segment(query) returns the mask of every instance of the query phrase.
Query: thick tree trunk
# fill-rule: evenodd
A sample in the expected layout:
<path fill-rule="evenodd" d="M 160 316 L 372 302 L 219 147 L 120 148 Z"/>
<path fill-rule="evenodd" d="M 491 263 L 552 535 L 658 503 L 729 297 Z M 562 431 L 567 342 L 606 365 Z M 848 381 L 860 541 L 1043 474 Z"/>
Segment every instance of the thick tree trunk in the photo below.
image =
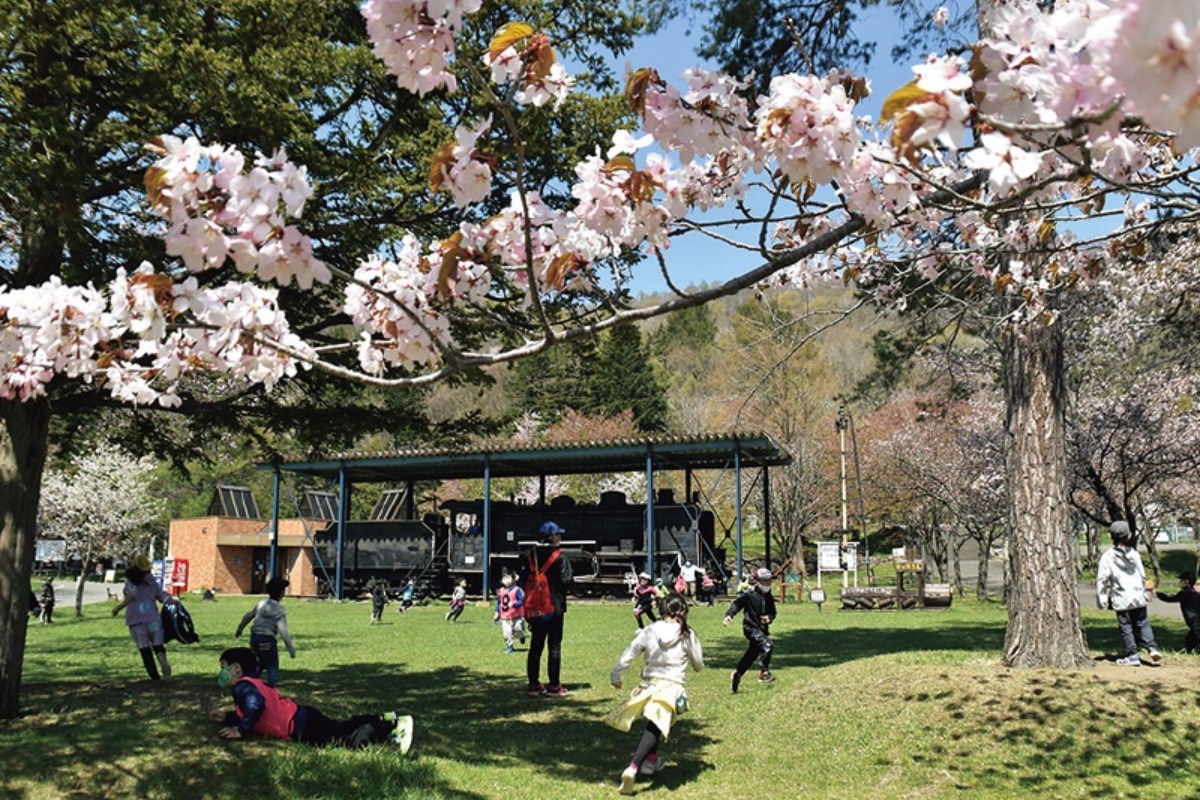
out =
<path fill-rule="evenodd" d="M 50 408 L 45 398 L 24 403 L 0 400 L 0 544 L 0 687 L 0 719 L 10 719 L 18 716 L 23 659 L 28 617 L 31 572 L 35 548 L 37 509 L 47 452 Z"/>
<path fill-rule="evenodd" d="M 75 615 L 78 619 L 83 616 L 82 609 L 87 571 L 91 562 L 91 553 L 89 549 L 83 556 L 81 560 L 80 572 L 77 578 L 75 594 Z"/>
<path fill-rule="evenodd" d="M 1010 667 L 1082 668 L 1094 665 L 1086 642 L 1075 575 L 1075 545 L 1070 531 L 1065 460 L 1064 379 L 1061 332 L 1057 322 L 1046 325 L 1033 324 L 1005 336 L 1006 466 L 1009 500 L 1011 590 L 1008 600 L 1008 621 L 1003 662 Z"/>

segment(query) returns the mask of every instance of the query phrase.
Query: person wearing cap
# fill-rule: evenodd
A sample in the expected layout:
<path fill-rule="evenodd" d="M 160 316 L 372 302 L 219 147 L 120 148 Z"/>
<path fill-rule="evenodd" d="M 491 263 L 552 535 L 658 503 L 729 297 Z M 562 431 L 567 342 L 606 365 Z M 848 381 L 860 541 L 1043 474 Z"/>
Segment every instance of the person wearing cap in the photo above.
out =
<path fill-rule="evenodd" d="M 635 585 L 632 590 L 632 594 L 634 606 L 633 613 L 639 629 L 643 628 L 644 624 L 642 619 L 643 615 L 648 616 L 651 623 L 656 622 L 657 618 L 654 611 L 654 606 L 661 595 L 658 589 L 652 584 L 650 575 L 646 572 L 641 572 Z"/>
<path fill-rule="evenodd" d="M 1157 665 L 1161 658 L 1147 614 L 1148 600 L 1152 591 L 1146 584 L 1144 567 L 1129 525 L 1124 520 L 1116 520 L 1109 525 L 1113 544 L 1099 559 L 1096 587 L 1098 607 L 1116 611 L 1118 627 L 1124 648 L 1124 655 L 1117 659 L 1116 664 L 1124 666 L 1141 666 L 1139 644 L 1147 649 L 1149 662 Z"/>
<path fill-rule="evenodd" d="M 171 669 L 164 646 L 163 631 L 158 603 L 178 602 L 175 598 L 163 590 L 152 575 L 150 558 L 140 554 L 127 569 L 123 591 L 123 599 L 111 610 L 114 617 L 124 609 L 126 624 L 142 658 L 145 669 L 151 680 L 160 680 L 159 665 L 163 677 L 170 677 Z"/>
<path fill-rule="evenodd" d="M 280 602 L 290 581 L 281 576 L 274 576 L 266 584 L 267 597 L 244 615 L 235 632 L 235 638 L 240 637 L 244 628 L 250 623 L 250 647 L 257 658 L 260 670 L 265 674 L 265 682 L 272 687 L 278 684 L 279 662 L 277 636 L 283 640 L 291 658 L 295 658 L 295 648 L 291 640 L 286 618 L 286 611 Z"/>
<path fill-rule="evenodd" d="M 766 567 L 757 569 L 755 576 L 755 587 L 738 595 L 724 614 L 723 625 L 727 627 L 740 610 L 743 614 L 743 633 L 748 641 L 747 649 L 731 674 L 730 685 L 733 693 L 737 693 L 742 677 L 756 659 L 760 663 L 759 681 L 765 683 L 773 682 L 775 678 L 769 668 L 774 646 L 770 636 L 769 628 L 776 615 L 776 607 L 771 591 L 772 572 Z"/>
<path fill-rule="evenodd" d="M 1185 638 L 1185 644 L 1186 652 L 1190 654 L 1195 652 L 1200 645 L 1200 593 L 1195 592 L 1195 573 L 1186 570 L 1178 575 L 1180 583 L 1180 591 L 1171 595 L 1161 592 L 1157 592 L 1157 597 L 1164 602 L 1179 603 L 1183 617 L 1188 627 L 1188 632 Z"/>
<path fill-rule="evenodd" d="M 526 588 L 526 617 L 529 624 L 531 641 L 527 656 L 528 695 L 532 697 L 539 696 L 561 697 L 570 692 L 561 684 L 561 653 L 565 614 L 567 610 L 567 592 L 573 576 L 569 560 L 559 547 L 564 529 L 553 521 L 545 521 L 538 530 L 539 540 L 522 564 L 520 584 Z M 552 613 L 539 616 L 530 616 L 528 605 L 534 577 L 539 572 L 545 575 L 553 607 Z M 541 656 L 547 650 L 547 684 L 543 685 L 540 679 Z"/>
<path fill-rule="evenodd" d="M 357 747 L 389 740 L 398 745 L 402 754 L 407 753 L 411 746 L 413 734 L 413 717 L 390 711 L 382 715 L 364 714 L 341 720 L 329 718 L 315 707 L 301 704 L 290 698 L 281 696 L 276 689 L 258 678 L 259 666 L 253 650 L 244 647 L 226 649 L 219 657 L 221 669 L 216 682 L 223 689 L 229 689 L 234 701 L 234 709 L 229 711 L 218 708 L 209 711 L 209 720 L 222 724 L 219 735 L 228 740 L 248 738 L 252 733 L 267 737 L 301 742 L 317 746 L 330 744 Z"/>

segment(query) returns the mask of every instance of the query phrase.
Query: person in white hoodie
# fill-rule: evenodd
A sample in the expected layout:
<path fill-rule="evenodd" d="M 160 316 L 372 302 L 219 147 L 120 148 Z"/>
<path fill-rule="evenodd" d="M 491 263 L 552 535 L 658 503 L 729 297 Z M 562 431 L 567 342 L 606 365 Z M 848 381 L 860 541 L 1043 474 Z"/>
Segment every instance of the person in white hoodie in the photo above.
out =
<path fill-rule="evenodd" d="M 1148 660 L 1154 664 L 1160 663 L 1161 658 L 1147 614 L 1148 600 L 1153 590 L 1146 586 L 1144 567 L 1128 523 L 1118 520 L 1109 525 L 1114 545 L 1101 556 L 1098 569 L 1096 588 L 1098 606 L 1103 609 L 1110 609 L 1116 612 L 1118 627 L 1124 646 L 1124 655 L 1116 660 L 1117 665 L 1140 666 L 1139 644 L 1148 650 Z"/>
<path fill-rule="evenodd" d="M 668 739 L 671 727 L 677 715 L 686 711 L 688 705 L 685 682 L 689 664 L 697 671 L 704 667 L 700 640 L 687 624 L 688 601 L 677 594 L 671 594 L 663 601 L 661 607 L 662 619 L 639 631 L 613 667 L 610 677 L 611 686 L 622 689 L 622 676 L 640 654 L 644 656 L 645 664 L 641 672 L 641 682 L 628 699 L 608 714 L 607 723 L 618 730 L 628 732 L 636 719 L 645 718 L 647 722 L 642 738 L 631 760 L 620 776 L 620 790 L 622 794 L 632 794 L 637 774 L 651 775 L 663 768 L 658 755 L 659 743 Z"/>

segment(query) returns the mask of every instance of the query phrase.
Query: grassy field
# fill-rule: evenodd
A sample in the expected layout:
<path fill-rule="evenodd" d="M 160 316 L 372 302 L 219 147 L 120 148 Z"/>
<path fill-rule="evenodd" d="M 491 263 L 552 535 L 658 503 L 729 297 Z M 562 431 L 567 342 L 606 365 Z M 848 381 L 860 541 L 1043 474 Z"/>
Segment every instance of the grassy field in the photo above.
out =
<path fill-rule="evenodd" d="M 416 716 L 416 744 L 407 758 L 385 745 L 360 751 L 321 749 L 275 741 L 222 742 L 205 711 L 229 701 L 215 683 L 218 652 L 237 643 L 231 632 L 254 600 L 226 597 L 215 603 L 189 602 L 202 643 L 169 647 L 175 675 L 159 685 L 148 682 L 124 625 L 104 605 L 87 607 L 85 617 L 30 628 L 25 666 L 24 718 L 0 724 L 0 796 L 7 798 L 596 798 L 617 796 L 616 780 L 638 738 L 608 729 L 601 719 L 621 696 L 608 685 L 608 671 L 635 629 L 628 605 L 614 603 L 573 605 L 565 621 L 564 680 L 573 693 L 563 700 L 525 697 L 524 652 L 507 656 L 488 607 L 469 604 L 458 625 L 443 622 L 444 605 L 420 607 L 400 618 L 389 605 L 384 624 L 368 627 L 368 604 L 286 600 L 299 657 L 282 661 L 283 691 L 334 715 L 399 709 Z M 1195 798 L 1200 791 L 1196 734 L 1200 727 L 1200 658 L 1179 654 L 1185 628 L 1177 617 L 1153 619 L 1166 655 L 1162 668 L 1120 669 L 1101 659 L 1117 645 L 1112 614 L 1087 611 L 1088 635 L 1100 666 L 1089 672 L 1009 672 L 997 664 L 1006 622 L 1002 606 L 958 599 L 949 611 L 853 612 L 788 603 L 776 623 L 775 685 L 748 681 L 736 696 L 728 688 L 729 670 L 744 646 L 739 624 L 720 627 L 722 607 L 694 609 L 691 619 L 703 642 L 709 668 L 689 680 L 691 707 L 662 751 L 669 768 L 638 786 L 640 796 L 703 798 L 1010 798 L 1122 797 Z"/>

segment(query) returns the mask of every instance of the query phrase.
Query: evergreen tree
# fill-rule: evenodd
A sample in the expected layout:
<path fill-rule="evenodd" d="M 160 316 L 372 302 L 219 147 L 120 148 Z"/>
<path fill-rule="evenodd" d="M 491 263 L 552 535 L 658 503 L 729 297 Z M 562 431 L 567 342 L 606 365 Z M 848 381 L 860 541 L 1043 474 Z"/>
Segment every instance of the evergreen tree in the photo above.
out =
<path fill-rule="evenodd" d="M 515 414 L 534 413 L 547 425 L 555 423 L 568 408 L 589 416 L 600 412 L 601 407 L 598 401 L 597 374 L 600 364 L 596 341 L 590 338 L 570 341 L 518 362 L 512 366 L 513 392 L 516 399 Z"/>
<path fill-rule="evenodd" d="M 668 407 L 665 390 L 656 376 L 639 328 L 634 323 L 626 322 L 612 328 L 604 340 L 599 353 L 599 373 L 596 384 L 598 406 L 605 414 L 614 415 L 630 409 L 638 429 L 646 432 L 667 430 Z"/>

